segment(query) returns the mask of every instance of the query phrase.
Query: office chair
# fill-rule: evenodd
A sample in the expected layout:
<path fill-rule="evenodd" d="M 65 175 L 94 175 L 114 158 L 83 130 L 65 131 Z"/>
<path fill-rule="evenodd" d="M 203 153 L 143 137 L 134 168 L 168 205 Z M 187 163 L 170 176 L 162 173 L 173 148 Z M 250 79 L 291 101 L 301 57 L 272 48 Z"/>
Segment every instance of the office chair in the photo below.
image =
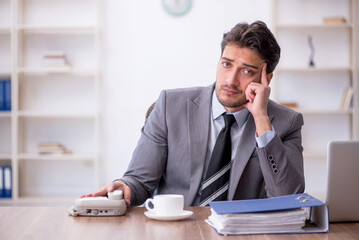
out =
<path fill-rule="evenodd" d="M 147 120 L 150 115 L 152 111 L 155 106 L 155 101 L 148 109 L 145 116 L 145 120 Z"/>

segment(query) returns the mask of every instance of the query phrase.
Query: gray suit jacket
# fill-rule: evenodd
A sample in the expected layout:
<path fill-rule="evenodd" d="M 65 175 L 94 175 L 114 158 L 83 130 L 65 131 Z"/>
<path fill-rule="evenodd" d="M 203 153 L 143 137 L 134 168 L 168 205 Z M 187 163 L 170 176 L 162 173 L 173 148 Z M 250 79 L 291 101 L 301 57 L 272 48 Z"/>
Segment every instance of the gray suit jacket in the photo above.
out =
<path fill-rule="evenodd" d="M 199 189 L 206 158 L 206 150 L 209 137 L 211 106 L 211 99 L 214 89 L 214 85 L 210 86 L 182 89 L 166 90 L 161 93 L 151 114 L 142 129 L 141 137 L 135 150 L 130 164 L 122 179 L 132 190 L 131 205 L 140 205 L 153 194 L 156 189 L 158 194 L 173 193 L 184 195 L 186 207 L 191 205 Z M 250 113 L 244 130 L 232 165 L 228 197 L 229 200 L 252 199 L 292 194 L 304 191 L 304 185 L 303 162 L 301 140 L 301 128 L 303 124 L 303 118 L 301 114 L 270 101 L 268 105 L 268 113 L 276 133 L 275 137 L 263 148 L 257 148 L 255 137 L 255 123 Z"/>

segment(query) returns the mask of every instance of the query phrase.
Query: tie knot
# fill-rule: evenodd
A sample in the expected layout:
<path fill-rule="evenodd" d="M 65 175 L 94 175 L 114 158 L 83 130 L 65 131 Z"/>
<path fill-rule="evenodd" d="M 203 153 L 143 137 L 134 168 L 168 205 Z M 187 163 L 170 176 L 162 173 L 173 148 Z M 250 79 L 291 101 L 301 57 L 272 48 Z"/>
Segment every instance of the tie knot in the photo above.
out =
<path fill-rule="evenodd" d="M 234 114 L 225 114 L 223 115 L 225 122 L 225 126 L 231 128 L 232 124 L 236 121 L 233 115 Z"/>

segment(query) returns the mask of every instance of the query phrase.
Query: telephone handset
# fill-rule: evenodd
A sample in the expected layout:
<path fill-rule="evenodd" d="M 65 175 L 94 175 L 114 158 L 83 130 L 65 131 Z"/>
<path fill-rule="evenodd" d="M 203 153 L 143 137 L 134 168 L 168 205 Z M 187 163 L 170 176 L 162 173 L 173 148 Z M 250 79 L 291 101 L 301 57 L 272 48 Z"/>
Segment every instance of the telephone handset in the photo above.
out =
<path fill-rule="evenodd" d="M 75 205 L 69 209 L 69 214 L 73 216 L 118 216 L 126 214 L 127 207 L 124 199 L 123 198 L 123 193 L 121 190 L 117 190 L 113 192 L 108 192 L 108 197 L 90 197 L 80 198 L 75 200 Z"/>

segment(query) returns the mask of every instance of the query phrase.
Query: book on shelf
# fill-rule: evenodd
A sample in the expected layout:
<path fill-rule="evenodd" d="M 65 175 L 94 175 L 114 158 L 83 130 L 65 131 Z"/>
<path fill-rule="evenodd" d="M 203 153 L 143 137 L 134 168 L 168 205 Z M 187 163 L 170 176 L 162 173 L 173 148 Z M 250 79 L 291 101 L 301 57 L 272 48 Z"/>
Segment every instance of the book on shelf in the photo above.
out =
<path fill-rule="evenodd" d="M 344 110 L 349 110 L 351 106 L 352 98 L 353 100 L 354 89 L 351 87 L 349 87 L 345 89 L 342 99 L 341 105 L 341 109 Z"/>
<path fill-rule="evenodd" d="M 329 222 L 328 209 L 326 204 L 308 194 L 304 193 L 264 199 L 230 201 L 214 202 L 210 203 L 211 210 L 211 214 L 206 221 L 210 225 L 221 235 L 257 234 L 272 233 L 302 233 L 327 232 L 329 229 Z"/>
<path fill-rule="evenodd" d="M 42 143 L 39 143 L 37 149 L 39 154 L 68 154 L 72 152 L 70 151 L 69 151 L 61 144 L 59 143 L 46 142 Z"/>
<path fill-rule="evenodd" d="M 62 51 L 46 51 L 43 55 L 43 65 L 45 69 L 66 70 L 70 68 L 66 55 L 66 53 Z"/>
<path fill-rule="evenodd" d="M 343 24 L 347 23 L 346 19 L 343 17 L 324 17 L 323 19 L 323 23 L 326 24 Z"/>

